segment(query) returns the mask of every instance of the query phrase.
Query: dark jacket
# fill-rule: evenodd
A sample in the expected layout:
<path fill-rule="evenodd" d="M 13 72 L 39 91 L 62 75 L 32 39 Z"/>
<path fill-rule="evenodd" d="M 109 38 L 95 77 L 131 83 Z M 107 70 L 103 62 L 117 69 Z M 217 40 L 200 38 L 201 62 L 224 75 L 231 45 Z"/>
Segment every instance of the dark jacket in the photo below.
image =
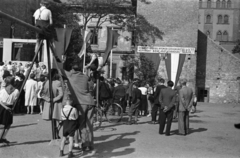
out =
<path fill-rule="evenodd" d="M 124 85 L 118 85 L 118 86 L 114 88 L 113 95 L 114 98 L 123 98 L 124 97 L 126 93 L 126 89 L 125 89 Z"/>
<path fill-rule="evenodd" d="M 191 109 L 191 108 L 193 104 L 193 98 L 194 100 L 193 94 L 193 90 L 191 88 L 184 86 L 180 89 L 179 94 L 179 111 L 186 111 L 190 109 Z"/>
<path fill-rule="evenodd" d="M 137 88 L 133 88 L 132 91 L 132 102 L 133 104 L 137 102 L 137 100 L 141 100 L 141 95 L 142 97 L 141 91 Z"/>
<path fill-rule="evenodd" d="M 160 104 L 159 100 L 159 96 L 162 89 L 167 88 L 165 85 L 157 85 L 156 89 L 154 93 L 154 104 L 158 104 L 159 105 Z"/>
<path fill-rule="evenodd" d="M 173 109 L 176 97 L 176 92 L 169 87 L 168 88 L 162 89 L 160 93 L 159 100 L 161 107 L 161 109 L 164 109 L 165 105 L 167 107 L 167 111 Z"/>

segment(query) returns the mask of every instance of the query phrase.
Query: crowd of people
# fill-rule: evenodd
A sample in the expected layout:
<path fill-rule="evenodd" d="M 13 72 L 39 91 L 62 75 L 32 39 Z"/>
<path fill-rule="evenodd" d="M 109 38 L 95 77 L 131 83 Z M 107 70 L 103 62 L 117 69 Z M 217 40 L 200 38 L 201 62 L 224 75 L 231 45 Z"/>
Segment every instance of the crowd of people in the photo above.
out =
<path fill-rule="evenodd" d="M 38 62 L 34 64 L 33 70 L 27 69 L 30 64 L 26 64 L 25 69 L 19 64 L 8 62 L 8 64 L 1 63 L 1 92 L 0 99 L 1 103 L 0 114 L 0 124 L 5 125 L 1 133 L 0 143 L 9 142 L 5 137 L 12 123 L 12 113 L 21 113 L 34 114 L 34 107 L 38 107 L 43 120 L 57 120 L 57 125 L 63 125 L 63 139 L 61 145 L 60 155 L 63 156 L 63 150 L 67 137 L 69 140 L 69 157 L 73 156 L 72 151 L 72 147 L 79 147 L 79 141 L 81 140 L 82 144 L 81 148 L 84 150 L 93 150 L 93 118 L 96 95 L 96 77 L 92 76 L 89 77 L 81 72 L 82 68 L 77 64 L 73 65 L 71 71 L 63 71 L 59 74 L 60 70 L 54 69 L 51 70 L 52 81 L 53 109 L 51 109 L 50 96 L 50 92 L 48 76 L 45 65 L 39 66 Z M 124 113 L 128 116 L 128 125 L 137 124 L 139 117 L 151 117 L 151 124 L 159 124 L 159 134 L 163 134 L 166 123 L 166 130 L 165 135 L 170 135 L 170 132 L 172 120 L 178 118 L 180 135 L 187 135 L 189 126 L 189 112 L 195 112 L 197 101 L 192 89 L 186 86 L 188 82 L 184 79 L 180 81 L 180 85 L 173 89 L 174 83 L 169 80 L 165 86 L 165 80 L 161 78 L 157 80 L 155 85 L 136 79 L 130 80 L 106 79 L 101 75 L 99 85 L 99 101 L 101 107 L 101 102 L 107 100 L 111 102 L 115 102 L 121 105 Z M 22 92 L 19 94 L 20 90 L 24 80 L 28 75 L 30 73 Z M 19 99 L 13 111 L 11 109 L 19 95 Z M 55 135 L 60 138 L 58 129 Z"/>

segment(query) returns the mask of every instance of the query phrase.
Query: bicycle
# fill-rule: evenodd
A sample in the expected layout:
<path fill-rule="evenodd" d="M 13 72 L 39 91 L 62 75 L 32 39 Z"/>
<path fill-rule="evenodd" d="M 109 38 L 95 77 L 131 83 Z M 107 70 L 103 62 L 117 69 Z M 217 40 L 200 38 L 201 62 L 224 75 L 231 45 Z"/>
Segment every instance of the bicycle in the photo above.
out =
<path fill-rule="evenodd" d="M 110 123 L 116 123 L 120 122 L 123 116 L 123 110 L 120 104 L 113 102 L 115 103 L 112 103 L 108 100 L 104 100 L 98 107 L 96 104 L 93 120 L 93 126 L 94 130 L 96 130 L 101 127 L 102 123 L 102 122 L 107 121 Z M 105 119 L 103 119 L 103 116 L 105 116 Z"/>

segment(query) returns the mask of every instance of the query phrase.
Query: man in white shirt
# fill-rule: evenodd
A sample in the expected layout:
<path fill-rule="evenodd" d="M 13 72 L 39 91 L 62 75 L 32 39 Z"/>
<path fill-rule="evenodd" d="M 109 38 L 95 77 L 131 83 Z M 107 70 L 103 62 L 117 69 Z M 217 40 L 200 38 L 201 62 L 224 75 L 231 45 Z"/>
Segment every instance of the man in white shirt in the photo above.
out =
<path fill-rule="evenodd" d="M 38 42 L 37 40 L 35 51 L 36 51 L 39 45 L 40 39 L 50 38 L 51 36 L 50 37 L 50 27 L 53 23 L 52 18 L 52 14 L 50 10 L 48 9 L 47 8 L 48 3 L 47 0 L 42 0 L 40 4 L 41 7 L 35 11 L 34 15 L 33 16 L 35 19 L 35 23 L 36 27 L 38 27 L 43 30 L 43 33 L 45 34 L 37 34 Z M 49 34 L 46 38 L 46 33 L 48 33 Z"/>

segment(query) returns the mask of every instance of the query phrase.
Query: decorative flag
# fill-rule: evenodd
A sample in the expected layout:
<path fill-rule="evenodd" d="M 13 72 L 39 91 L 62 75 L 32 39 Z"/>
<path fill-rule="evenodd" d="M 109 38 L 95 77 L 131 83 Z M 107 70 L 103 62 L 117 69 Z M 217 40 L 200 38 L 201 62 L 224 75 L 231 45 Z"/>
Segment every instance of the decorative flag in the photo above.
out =
<path fill-rule="evenodd" d="M 104 52 L 103 61 L 103 65 L 104 65 L 106 64 L 110 54 L 112 47 L 113 49 L 114 44 L 117 40 L 119 36 L 119 35 L 115 30 L 114 32 L 111 28 L 107 28 L 107 39 L 106 48 Z"/>
<path fill-rule="evenodd" d="M 180 76 L 181 74 L 183 65 L 185 60 L 186 54 L 172 53 L 171 54 L 167 54 L 167 60 L 166 58 L 165 62 L 168 78 L 168 80 L 170 80 L 174 82 L 174 87 L 176 87 Z"/>
<path fill-rule="evenodd" d="M 79 54 L 78 53 L 79 58 L 83 58 L 81 57 L 86 54 L 86 50 L 87 44 L 90 40 L 92 35 L 92 32 L 88 30 L 85 30 L 84 37 L 84 39 L 82 47 Z"/>

